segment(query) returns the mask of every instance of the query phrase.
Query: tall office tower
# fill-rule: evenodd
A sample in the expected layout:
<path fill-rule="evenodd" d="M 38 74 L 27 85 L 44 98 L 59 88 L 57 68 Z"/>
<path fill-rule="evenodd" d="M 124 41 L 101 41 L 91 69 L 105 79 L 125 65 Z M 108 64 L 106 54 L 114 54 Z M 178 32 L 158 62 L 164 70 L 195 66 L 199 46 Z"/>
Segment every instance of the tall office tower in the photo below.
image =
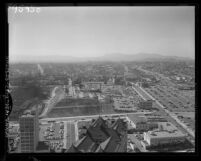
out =
<path fill-rule="evenodd" d="M 19 120 L 20 127 L 21 143 L 21 152 L 24 153 L 31 153 L 36 151 L 36 147 L 38 143 L 39 135 L 39 129 L 38 114 L 38 110 L 36 110 L 35 115 L 28 114 L 24 115 L 21 116 Z"/>

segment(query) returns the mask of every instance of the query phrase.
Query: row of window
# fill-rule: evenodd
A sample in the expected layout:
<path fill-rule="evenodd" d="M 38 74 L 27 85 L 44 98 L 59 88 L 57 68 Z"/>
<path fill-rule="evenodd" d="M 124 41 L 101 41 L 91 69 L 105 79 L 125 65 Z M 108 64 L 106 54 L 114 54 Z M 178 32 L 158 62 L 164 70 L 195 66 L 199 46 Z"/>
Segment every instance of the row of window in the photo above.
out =
<path fill-rule="evenodd" d="M 20 128 L 34 128 L 33 124 L 27 124 L 25 125 L 20 125 Z"/>
<path fill-rule="evenodd" d="M 34 142 L 34 140 L 30 140 L 26 139 L 28 140 L 21 140 L 21 144 L 27 143 L 28 144 L 33 144 Z"/>
<path fill-rule="evenodd" d="M 21 149 L 21 152 L 33 152 L 35 150 L 32 148 L 25 148 Z"/>
<path fill-rule="evenodd" d="M 23 135 L 21 134 L 25 135 L 34 134 L 34 132 L 30 131 L 26 131 L 22 133 L 20 134 Z"/>
<path fill-rule="evenodd" d="M 20 124 L 20 125 L 27 124 L 33 124 L 34 122 L 34 120 L 24 120 L 22 121 L 21 119 Z"/>

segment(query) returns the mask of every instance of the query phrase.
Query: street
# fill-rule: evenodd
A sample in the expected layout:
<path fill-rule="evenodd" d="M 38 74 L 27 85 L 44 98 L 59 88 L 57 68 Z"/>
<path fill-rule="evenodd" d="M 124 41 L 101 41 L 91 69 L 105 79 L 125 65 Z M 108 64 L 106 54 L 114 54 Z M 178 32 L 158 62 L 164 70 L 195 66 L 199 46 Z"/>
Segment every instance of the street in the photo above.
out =
<path fill-rule="evenodd" d="M 165 108 L 161 103 L 156 100 L 155 101 L 155 102 L 160 108 L 161 110 L 162 108 L 162 112 L 163 111 L 167 114 L 169 115 L 166 115 L 167 117 L 170 116 L 171 119 L 174 123 L 174 125 L 176 120 L 178 126 L 178 124 L 183 127 L 183 129 L 186 129 L 184 131 L 188 133 L 192 136 L 195 137 L 194 132 L 190 129 L 183 123 L 173 114 L 166 109 Z M 141 87 L 139 87 L 142 91 L 148 95 L 151 99 L 155 99 L 154 98 Z"/>
<path fill-rule="evenodd" d="M 49 121 L 55 120 L 54 121 L 60 120 L 60 121 L 75 120 L 86 119 L 91 118 L 95 118 L 100 116 L 104 117 L 105 116 L 125 116 L 129 114 L 143 114 L 141 115 L 145 114 L 149 114 L 153 112 L 130 112 L 132 113 L 128 113 L 112 114 L 97 115 L 85 116 L 79 116 L 69 117 L 65 117 L 49 118 L 44 118 L 40 119 L 41 122 L 46 121 L 44 122 Z"/>

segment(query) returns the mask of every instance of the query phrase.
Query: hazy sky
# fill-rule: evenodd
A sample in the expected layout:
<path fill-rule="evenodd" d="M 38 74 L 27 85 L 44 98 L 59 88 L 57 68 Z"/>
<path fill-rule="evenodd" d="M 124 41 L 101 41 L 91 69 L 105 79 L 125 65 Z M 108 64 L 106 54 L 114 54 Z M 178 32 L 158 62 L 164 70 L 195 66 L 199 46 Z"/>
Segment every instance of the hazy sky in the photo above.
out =
<path fill-rule="evenodd" d="M 182 7 L 176 7 L 40 7 L 40 12 L 28 13 L 26 9 L 20 12 L 10 8 L 8 9 L 9 25 L 9 57 L 13 60 L 17 57 L 25 55 L 33 55 L 37 56 L 42 55 L 66 55 L 78 57 L 85 57 L 98 56 L 116 53 L 128 54 L 149 53 L 155 53 L 163 55 L 169 55 L 190 57 L 194 58 L 194 22 L 194 6 Z"/>

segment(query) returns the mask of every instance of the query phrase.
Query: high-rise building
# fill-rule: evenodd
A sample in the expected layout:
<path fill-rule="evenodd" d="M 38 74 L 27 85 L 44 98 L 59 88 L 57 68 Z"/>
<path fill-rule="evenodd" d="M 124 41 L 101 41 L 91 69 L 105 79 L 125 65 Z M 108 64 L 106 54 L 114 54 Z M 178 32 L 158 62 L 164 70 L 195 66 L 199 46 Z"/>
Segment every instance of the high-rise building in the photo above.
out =
<path fill-rule="evenodd" d="M 32 153 L 36 151 L 37 143 L 38 145 L 39 133 L 39 128 L 38 115 L 38 111 L 36 111 L 35 115 L 28 114 L 24 115 L 21 116 L 19 120 L 20 127 L 21 145 L 21 152 L 24 153 Z"/>

